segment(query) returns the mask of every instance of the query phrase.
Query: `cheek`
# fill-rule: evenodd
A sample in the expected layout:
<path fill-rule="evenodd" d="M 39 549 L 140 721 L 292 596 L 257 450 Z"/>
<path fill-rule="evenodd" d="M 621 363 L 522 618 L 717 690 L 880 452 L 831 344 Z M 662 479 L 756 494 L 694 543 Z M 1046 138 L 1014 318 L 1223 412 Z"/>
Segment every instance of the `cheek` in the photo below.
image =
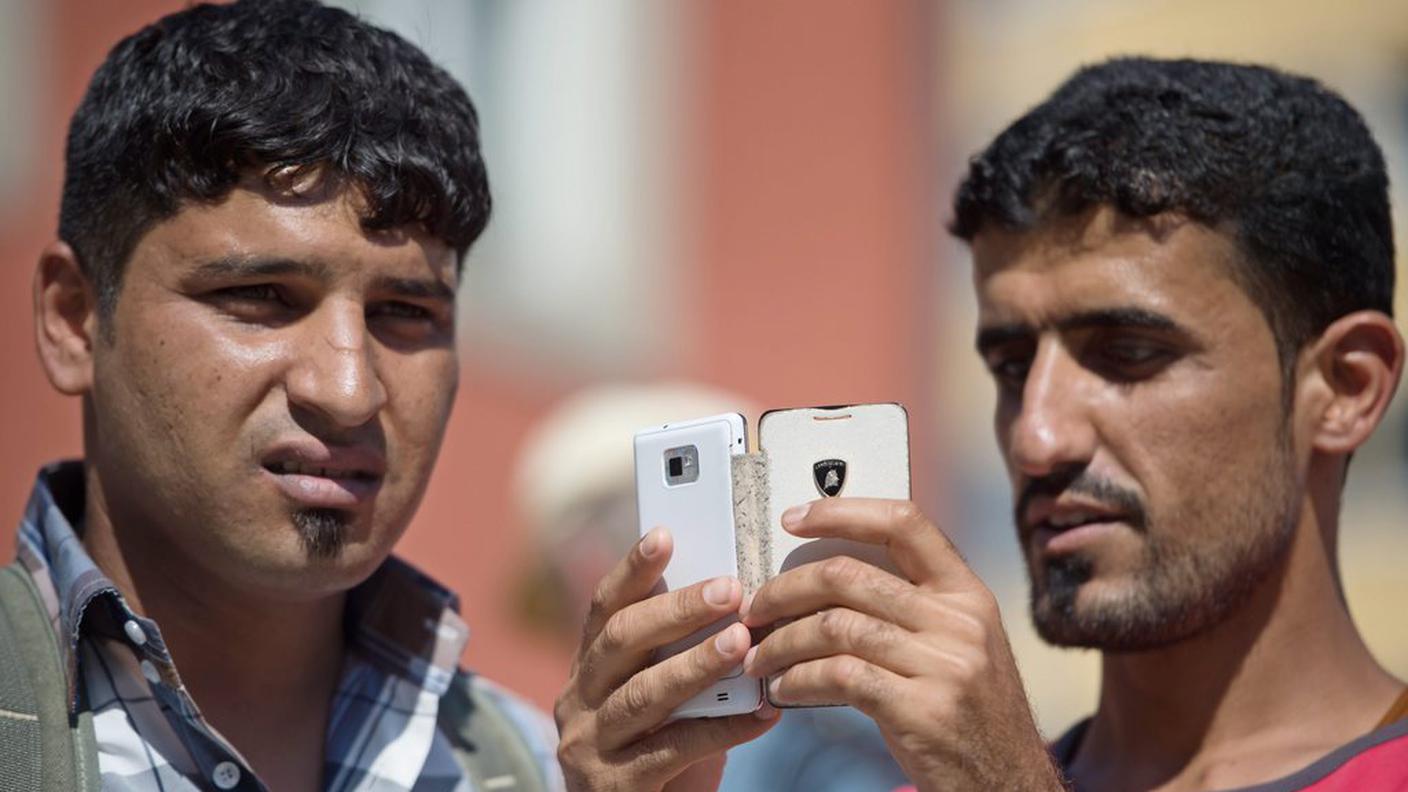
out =
<path fill-rule="evenodd" d="M 118 419 L 133 424 L 138 444 L 171 446 L 184 467 L 220 467 L 239 447 L 245 421 L 266 395 L 278 367 L 280 348 L 274 343 L 243 338 L 232 328 L 196 316 L 185 306 L 172 306 L 168 311 L 158 306 L 145 309 L 122 327 L 104 378 L 119 403 L 101 405 L 119 411 Z"/>
<path fill-rule="evenodd" d="M 1275 455 L 1284 427 L 1278 379 L 1253 376 L 1240 380 L 1223 376 L 1219 379 L 1210 377 L 1132 407 L 1133 440 L 1144 453 L 1134 454 L 1131 472 L 1144 489 L 1152 519 L 1176 517 L 1186 520 L 1209 514 L 1229 502 L 1246 496 L 1252 481 L 1271 472 L 1266 468 Z M 1183 530 L 1197 530 L 1191 524 Z"/>
<path fill-rule="evenodd" d="M 400 461 L 416 471 L 428 471 L 438 452 L 457 391 L 459 371 L 457 357 L 453 350 L 428 350 L 391 363 L 383 369 L 388 393 L 387 413 L 389 427 L 394 434 L 389 450 L 402 457 Z"/>

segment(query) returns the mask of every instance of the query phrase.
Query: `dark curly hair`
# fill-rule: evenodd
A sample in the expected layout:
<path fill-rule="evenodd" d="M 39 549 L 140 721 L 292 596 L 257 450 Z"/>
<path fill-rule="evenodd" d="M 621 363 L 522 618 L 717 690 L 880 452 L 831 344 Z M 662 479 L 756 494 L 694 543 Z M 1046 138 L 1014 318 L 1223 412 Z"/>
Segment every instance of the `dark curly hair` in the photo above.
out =
<path fill-rule="evenodd" d="M 463 255 L 485 227 L 491 205 L 474 107 L 462 87 L 415 46 L 348 13 L 307 0 L 243 0 L 229 5 L 197 5 L 165 17 L 119 42 L 96 72 L 70 124 L 58 235 L 71 246 L 98 291 L 100 314 L 109 315 L 119 292 L 125 263 L 141 236 L 155 223 L 176 213 L 184 203 L 219 200 L 247 173 L 295 175 L 324 169 L 357 185 L 367 200 L 362 226 L 373 231 L 416 223 Z"/>
<path fill-rule="evenodd" d="M 1071 215 L 1095 205 L 1107 205 L 1138 219 L 1170 211 L 1231 232 L 1243 255 L 1234 276 L 1267 317 L 1284 367 L 1301 347 L 1341 315 L 1366 308 L 1392 315 L 1394 251 L 1386 172 L 1382 154 L 1359 114 L 1341 97 L 1312 80 L 1259 66 L 1185 60 L 1121 58 L 1081 69 L 1044 101 L 1010 126 L 971 161 L 968 175 L 955 194 L 952 233 L 969 242 L 990 222 L 1011 230 L 1031 227 L 1047 216 Z"/>

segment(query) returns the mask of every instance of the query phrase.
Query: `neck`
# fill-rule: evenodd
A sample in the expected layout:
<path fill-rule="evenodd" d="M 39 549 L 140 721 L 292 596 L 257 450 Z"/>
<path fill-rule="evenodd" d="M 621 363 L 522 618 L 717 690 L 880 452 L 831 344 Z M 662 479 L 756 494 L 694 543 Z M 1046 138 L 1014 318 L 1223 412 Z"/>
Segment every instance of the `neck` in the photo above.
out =
<path fill-rule="evenodd" d="M 297 601 L 273 599 L 252 591 L 235 590 L 180 555 L 170 542 L 155 539 L 133 529 L 132 520 L 113 519 L 95 468 L 87 466 L 83 544 L 97 565 L 114 582 L 133 609 L 156 622 L 184 683 L 207 720 L 248 756 L 265 735 L 287 733 L 294 729 L 316 733 L 320 740 L 344 655 L 343 593 Z"/>
<path fill-rule="evenodd" d="M 1226 788 L 1266 781 L 1297 770 L 1332 749 L 1372 729 L 1403 687 L 1374 660 L 1349 616 L 1339 584 L 1335 546 L 1338 494 L 1320 501 L 1308 495 L 1289 550 L 1281 565 L 1232 616 L 1199 636 L 1157 650 L 1103 656 L 1100 703 L 1072 771 L 1084 788 Z"/>

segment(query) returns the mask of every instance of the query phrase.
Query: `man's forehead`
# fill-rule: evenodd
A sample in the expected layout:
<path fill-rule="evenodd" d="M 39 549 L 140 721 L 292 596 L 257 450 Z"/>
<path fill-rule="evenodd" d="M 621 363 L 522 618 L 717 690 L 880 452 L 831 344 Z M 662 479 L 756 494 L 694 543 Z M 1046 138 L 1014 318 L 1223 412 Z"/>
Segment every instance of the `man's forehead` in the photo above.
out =
<path fill-rule="evenodd" d="M 370 230 L 363 228 L 364 206 L 359 191 L 351 188 L 297 194 L 251 183 L 238 186 L 217 202 L 189 204 L 153 228 L 147 240 L 164 255 L 158 256 L 168 264 L 188 269 L 223 261 L 270 261 L 303 262 L 302 273 L 325 280 L 371 268 L 405 276 L 414 275 L 431 276 L 453 286 L 457 279 L 458 259 L 454 250 L 416 225 L 383 230 Z"/>
<path fill-rule="evenodd" d="M 1179 214 L 1167 213 L 1144 217 L 1131 217 L 1107 205 L 1097 205 L 1078 213 L 1045 215 L 1026 228 L 1007 228 L 993 224 L 986 225 L 972 241 L 976 277 L 980 278 L 995 271 L 1017 265 L 1045 264 L 1092 256 L 1134 256 L 1167 244 L 1176 238 L 1191 235 L 1223 238 L 1224 234 Z"/>
<path fill-rule="evenodd" d="M 973 240 L 974 276 L 982 323 L 1058 324 L 1068 316 L 1096 311 L 1138 309 L 1173 316 L 1228 309 L 1233 302 L 1252 307 L 1232 277 L 1237 251 L 1228 234 L 1180 217 L 1166 215 L 1149 218 L 1130 218 L 1105 207 L 1082 214 L 1043 223 L 1027 230 L 985 229 Z"/>

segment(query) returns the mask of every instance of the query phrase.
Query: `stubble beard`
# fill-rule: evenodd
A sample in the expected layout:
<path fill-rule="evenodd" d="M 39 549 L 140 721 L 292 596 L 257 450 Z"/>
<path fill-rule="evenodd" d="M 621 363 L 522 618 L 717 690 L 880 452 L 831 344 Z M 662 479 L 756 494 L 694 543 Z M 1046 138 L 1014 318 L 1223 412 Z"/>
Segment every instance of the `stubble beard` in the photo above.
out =
<path fill-rule="evenodd" d="M 1098 573 L 1093 559 L 1079 552 L 1042 561 L 1040 573 L 1028 566 L 1031 583 L 1031 615 L 1038 634 L 1052 645 L 1096 649 L 1109 652 L 1133 652 L 1160 648 L 1192 637 L 1218 624 L 1247 602 L 1254 591 L 1282 564 L 1290 546 L 1299 514 L 1294 492 L 1290 450 L 1282 439 L 1268 464 L 1226 492 L 1242 493 L 1237 503 L 1214 503 L 1190 495 L 1192 506 L 1165 520 L 1151 514 L 1138 528 L 1144 543 L 1137 566 L 1128 572 L 1129 586 L 1118 595 L 1081 603 L 1080 591 Z M 1195 529 L 1194 541 L 1188 541 L 1189 528 Z"/>

